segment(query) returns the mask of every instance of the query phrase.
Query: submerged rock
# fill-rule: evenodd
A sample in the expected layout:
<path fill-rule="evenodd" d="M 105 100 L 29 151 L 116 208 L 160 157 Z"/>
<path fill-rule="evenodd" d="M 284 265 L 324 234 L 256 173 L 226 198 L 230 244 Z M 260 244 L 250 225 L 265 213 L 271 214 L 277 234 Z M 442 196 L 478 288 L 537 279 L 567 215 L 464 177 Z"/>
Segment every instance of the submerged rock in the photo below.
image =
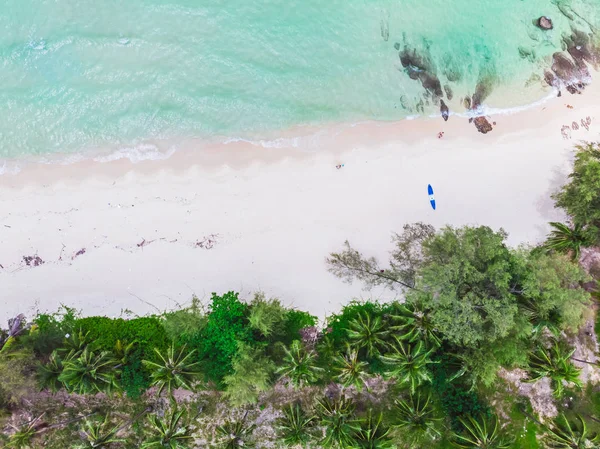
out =
<path fill-rule="evenodd" d="M 545 16 L 541 16 L 537 21 L 538 27 L 545 30 L 549 30 L 553 29 L 553 23 L 551 19 Z"/>
<path fill-rule="evenodd" d="M 441 83 L 435 74 L 435 69 L 433 65 L 427 57 L 419 55 L 414 49 L 411 51 L 406 47 L 400 52 L 399 57 L 402 65 L 411 79 L 420 81 L 424 89 L 434 97 L 441 98 L 443 94 Z"/>
<path fill-rule="evenodd" d="M 447 84 L 445 85 L 444 86 L 444 90 L 446 94 L 447 99 L 450 101 L 452 100 L 453 96 L 453 92 L 449 85 Z"/>
<path fill-rule="evenodd" d="M 488 78 L 480 79 L 476 87 L 475 92 L 472 97 L 471 105 L 471 109 L 476 109 L 480 107 L 483 102 L 491 93 L 493 89 L 493 81 Z"/>
<path fill-rule="evenodd" d="M 482 116 L 478 116 L 480 117 L 475 117 L 473 121 L 478 131 L 484 134 L 485 134 L 493 130 L 492 126 L 489 122 L 486 117 Z"/>
<path fill-rule="evenodd" d="M 449 109 L 448 107 L 443 100 L 440 100 L 440 110 L 442 117 L 445 120 L 443 121 L 447 121 L 449 117 Z"/>
<path fill-rule="evenodd" d="M 463 101 L 464 108 L 468 110 L 471 109 L 471 98 L 468 96 L 466 96 Z"/>
<path fill-rule="evenodd" d="M 564 85 L 566 90 L 572 94 L 580 93 L 585 87 L 586 83 L 583 78 L 589 78 L 589 73 L 586 66 L 585 70 L 577 64 L 574 63 L 572 59 L 560 52 L 558 52 L 553 55 L 553 62 L 551 68 L 558 79 Z"/>

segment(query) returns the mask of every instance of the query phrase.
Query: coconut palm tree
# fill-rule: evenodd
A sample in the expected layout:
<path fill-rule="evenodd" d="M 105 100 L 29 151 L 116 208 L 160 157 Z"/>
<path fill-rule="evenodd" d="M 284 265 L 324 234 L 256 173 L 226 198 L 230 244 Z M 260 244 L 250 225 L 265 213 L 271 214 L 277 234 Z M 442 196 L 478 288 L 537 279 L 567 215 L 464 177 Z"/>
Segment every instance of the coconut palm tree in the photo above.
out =
<path fill-rule="evenodd" d="M 372 410 L 369 409 L 366 419 L 360 421 L 360 428 L 354 434 L 354 443 L 352 443 L 351 449 L 392 449 L 396 447 L 390 438 L 390 429 L 382 424 L 382 414 L 380 413 L 375 416 L 373 415 Z"/>
<path fill-rule="evenodd" d="M 306 349 L 299 340 L 294 340 L 288 349 L 284 347 L 285 355 L 281 366 L 276 371 L 279 375 L 288 377 L 296 387 L 301 387 L 307 383 L 313 383 L 317 381 L 320 375 L 324 370 L 316 365 L 317 359 L 317 354 L 312 350 Z"/>
<path fill-rule="evenodd" d="M 573 365 L 570 360 L 576 349 L 569 350 L 564 348 L 555 340 L 554 343 L 549 349 L 539 345 L 536 350 L 530 353 L 529 360 L 529 367 L 528 371 L 530 375 L 529 381 L 533 382 L 545 377 L 550 378 L 555 397 L 560 398 L 564 392 L 564 382 L 571 383 L 577 387 L 582 389 L 582 384 L 579 378 L 581 370 Z"/>
<path fill-rule="evenodd" d="M 63 361 L 57 350 L 54 350 L 49 357 L 48 363 L 39 365 L 38 370 L 38 380 L 40 387 L 42 390 L 47 388 L 53 392 L 58 391 L 63 385 L 59 378 L 63 371 Z"/>
<path fill-rule="evenodd" d="M 360 312 L 357 317 L 349 322 L 348 336 L 350 346 L 359 350 L 364 350 L 367 357 L 375 357 L 380 354 L 380 349 L 384 348 L 386 344 L 385 340 L 390 331 L 384 329 L 380 316 L 371 317 L 368 313 L 361 313 Z"/>
<path fill-rule="evenodd" d="M 103 351 L 98 353 L 94 352 L 87 345 L 80 354 L 68 359 L 62 361 L 63 369 L 58 379 L 67 389 L 69 392 L 82 394 L 93 394 L 99 392 L 110 392 L 118 388 L 116 380 L 117 376 L 120 372 L 117 361 L 109 351 Z"/>
<path fill-rule="evenodd" d="M 84 441 L 75 446 L 78 449 L 94 449 L 107 448 L 116 443 L 120 443 L 126 441 L 123 439 L 117 438 L 117 433 L 123 428 L 119 426 L 112 426 L 110 422 L 110 416 L 107 414 L 102 420 L 98 421 L 90 420 L 86 420 L 81 431 Z"/>
<path fill-rule="evenodd" d="M 347 347 L 346 354 L 339 354 L 333 357 L 333 369 L 336 374 L 336 379 L 342 384 L 347 387 L 352 385 L 360 390 L 364 384 L 364 381 L 367 375 L 366 370 L 368 366 L 367 362 L 360 361 L 358 357 L 358 351 Z"/>
<path fill-rule="evenodd" d="M 38 421 L 42 418 L 43 414 L 42 414 L 20 427 L 16 427 L 12 426 L 14 430 L 14 433 L 10 435 L 7 446 L 5 447 L 12 449 L 30 449 L 32 441 L 34 437 L 38 431 Z"/>
<path fill-rule="evenodd" d="M 354 434 L 360 430 L 360 426 L 354 416 L 355 407 L 353 403 L 344 397 L 333 399 L 326 397 L 317 400 L 317 408 L 322 425 L 325 430 L 325 437 L 320 441 L 321 445 L 327 448 L 348 448 L 355 444 Z"/>
<path fill-rule="evenodd" d="M 193 390 L 194 383 L 200 379 L 199 362 L 194 362 L 192 358 L 195 353 L 195 349 L 186 353 L 185 349 L 185 345 L 177 351 L 173 343 L 164 356 L 156 347 L 154 350 L 158 357 L 159 361 L 155 362 L 147 360 L 142 361 L 143 365 L 150 371 L 151 379 L 151 385 L 158 387 L 158 395 L 161 395 L 165 389 L 170 396 L 175 388 L 183 388 L 187 390 Z"/>
<path fill-rule="evenodd" d="M 565 224 L 557 222 L 551 222 L 548 224 L 553 228 L 544 245 L 546 249 L 564 253 L 570 253 L 572 260 L 575 261 L 580 258 L 581 247 L 590 246 L 594 244 L 595 238 L 592 232 L 581 224 L 575 224 L 572 228 Z"/>
<path fill-rule="evenodd" d="M 141 445 L 141 449 L 188 449 L 193 440 L 190 427 L 186 423 L 182 423 L 184 420 L 185 410 L 178 410 L 174 409 L 171 414 L 162 419 L 155 414 L 149 415 L 148 419 L 152 429 L 152 437 L 146 441 Z"/>
<path fill-rule="evenodd" d="M 418 392 L 407 399 L 400 399 L 395 401 L 396 423 L 394 426 L 400 430 L 403 435 L 408 435 L 415 441 L 432 440 L 436 438 L 440 435 L 439 426 L 441 419 L 436 417 L 435 409 L 431 401 L 431 397 L 429 394 L 425 395 Z"/>
<path fill-rule="evenodd" d="M 547 433 L 543 437 L 546 447 L 553 449 L 574 449 L 597 448 L 599 439 L 597 434 L 588 432 L 586 423 L 580 415 L 576 415 L 576 421 L 569 421 L 564 415 L 560 415 L 554 419 L 551 426 L 546 426 Z"/>
<path fill-rule="evenodd" d="M 426 350 L 423 341 L 419 341 L 415 344 L 411 344 L 404 342 L 400 339 L 396 337 L 396 343 L 393 347 L 393 351 L 384 356 L 380 356 L 383 362 L 391 367 L 388 371 L 388 375 L 397 379 L 399 384 L 409 385 L 411 393 L 415 393 L 417 388 L 423 384 L 431 382 L 432 377 L 427 365 L 434 363 L 430 358 L 434 348 Z"/>
<path fill-rule="evenodd" d="M 413 343 L 421 340 L 425 342 L 428 347 L 439 347 L 442 343 L 441 338 L 429 316 L 429 312 L 418 300 L 401 305 L 397 314 L 391 317 L 397 324 L 391 328 L 394 331 L 399 331 L 402 339 Z"/>
<path fill-rule="evenodd" d="M 113 350 L 113 353 L 116 359 L 122 364 L 126 364 L 132 352 L 135 347 L 136 343 L 135 341 L 131 343 L 126 343 L 118 339 Z"/>
<path fill-rule="evenodd" d="M 252 425 L 248 426 L 245 421 L 246 420 L 247 412 L 246 412 L 241 420 L 233 421 L 228 420 L 222 425 L 216 427 L 217 434 L 220 436 L 219 441 L 221 449 L 239 449 L 253 447 L 251 436 L 256 426 Z"/>
<path fill-rule="evenodd" d="M 492 419 L 481 416 L 478 418 L 469 417 L 466 419 L 458 418 L 465 431 L 459 433 L 453 432 L 453 444 L 457 447 L 463 449 L 509 449 L 513 443 L 501 434 L 498 421 L 495 415 Z"/>
<path fill-rule="evenodd" d="M 283 417 L 279 419 L 277 427 L 281 440 L 288 446 L 300 445 L 303 446 L 307 444 L 312 437 L 312 431 L 316 421 L 316 417 L 308 414 L 304 411 L 299 403 L 295 403 L 290 405 L 283 410 Z"/>
<path fill-rule="evenodd" d="M 64 342 L 62 347 L 58 349 L 59 353 L 64 356 L 69 353 L 80 354 L 91 342 L 89 330 L 85 334 L 81 328 L 72 334 L 66 334 Z"/>
<path fill-rule="evenodd" d="M 553 335 L 558 336 L 561 331 L 561 324 L 562 318 L 560 312 L 556 307 L 549 310 L 542 310 L 539 305 L 540 303 L 534 300 L 528 300 L 519 304 L 519 308 L 520 310 L 528 320 L 533 327 L 532 332 L 535 337 L 541 335 L 544 329 L 548 329 Z"/>

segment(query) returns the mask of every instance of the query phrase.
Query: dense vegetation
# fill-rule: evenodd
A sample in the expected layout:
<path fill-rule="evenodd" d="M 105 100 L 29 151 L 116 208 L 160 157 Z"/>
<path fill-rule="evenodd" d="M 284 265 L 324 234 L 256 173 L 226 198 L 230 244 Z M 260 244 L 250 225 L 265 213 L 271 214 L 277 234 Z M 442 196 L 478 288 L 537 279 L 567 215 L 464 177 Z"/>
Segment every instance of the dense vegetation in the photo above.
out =
<path fill-rule="evenodd" d="M 393 237 L 394 246 L 387 268 L 347 244 L 343 250 L 326 258 L 329 270 L 339 278 L 397 289 L 402 302 L 351 302 L 320 324 L 308 313 L 284 307 L 279 301 L 259 294 L 246 303 L 234 292 L 213 296 L 206 305 L 194 298 L 188 307 L 158 315 L 132 318 L 81 317 L 68 307 L 54 314 L 40 314 L 31 321 L 17 316 L 0 335 L 0 376 L 1 444 L 15 448 L 182 448 L 312 447 L 372 449 L 415 448 L 597 448 L 600 428 L 600 389 L 593 383 L 600 378 L 596 365 L 597 344 L 593 330 L 597 281 L 594 268 L 577 264 L 584 253 L 600 243 L 600 151 L 597 144 L 579 147 L 571 180 L 554 198 L 572 219 L 568 224 L 552 223 L 553 232 L 542 247 L 514 249 L 506 245 L 506 232 L 483 226 L 439 229 L 420 223 L 407 225 Z"/>

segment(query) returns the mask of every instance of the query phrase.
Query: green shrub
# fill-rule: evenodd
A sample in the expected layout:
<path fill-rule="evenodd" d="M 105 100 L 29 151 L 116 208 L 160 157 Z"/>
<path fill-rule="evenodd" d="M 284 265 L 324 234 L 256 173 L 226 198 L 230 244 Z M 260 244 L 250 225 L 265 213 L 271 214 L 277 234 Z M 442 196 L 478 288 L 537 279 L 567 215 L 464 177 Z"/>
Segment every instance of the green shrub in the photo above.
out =
<path fill-rule="evenodd" d="M 294 340 L 301 338 L 299 331 L 304 328 L 314 326 L 317 324 L 317 318 L 309 313 L 308 312 L 291 309 L 287 311 L 282 339 L 280 341 L 287 346 Z"/>
<path fill-rule="evenodd" d="M 452 376 L 456 373 L 456 366 L 452 357 L 441 351 L 434 355 L 434 360 L 440 363 L 430 365 L 433 376 L 432 389 L 439 399 L 446 416 L 450 419 L 451 426 L 455 430 L 461 430 L 461 425 L 458 418 L 465 418 L 468 416 L 484 416 L 491 417 L 491 411 L 488 406 L 479 399 L 478 395 L 467 386 L 460 382 L 460 378 L 452 380 Z"/>
<path fill-rule="evenodd" d="M 62 345 L 66 334 L 72 333 L 76 319 L 76 314 L 74 309 L 66 307 L 62 307 L 57 313 L 51 314 L 40 314 L 34 318 L 32 328 L 29 334 L 23 339 L 26 340 L 25 345 L 32 348 L 36 356 L 41 357 L 47 356 Z"/>
<path fill-rule="evenodd" d="M 182 309 L 166 313 L 162 317 L 162 324 L 169 339 L 179 345 L 183 344 L 195 335 L 197 335 L 206 325 L 208 319 L 201 307 L 198 298 L 194 296 L 192 299 L 192 303 L 189 307 Z"/>
<path fill-rule="evenodd" d="M 135 342 L 138 347 L 142 350 L 143 357 L 151 357 L 155 347 L 162 350 L 169 346 L 170 342 L 159 318 L 151 316 L 128 320 L 120 318 L 113 319 L 105 317 L 94 317 L 82 318 L 75 321 L 74 325 L 76 330 L 81 329 L 85 335 L 89 331 L 89 338 L 94 342 L 94 346 L 98 349 L 103 350 L 113 351 L 118 340 L 126 344 Z"/>
<path fill-rule="evenodd" d="M 208 379 L 216 382 L 220 385 L 224 376 L 232 373 L 232 362 L 238 350 L 238 342 L 249 343 L 253 341 L 252 334 L 247 318 L 247 312 L 248 306 L 239 300 L 237 293 L 229 292 L 220 297 L 213 292 L 206 326 L 187 342 L 190 349 L 197 349 L 200 358 L 203 362 L 204 370 Z"/>
<path fill-rule="evenodd" d="M 153 316 L 128 320 L 120 318 L 114 319 L 103 317 L 91 317 L 79 319 L 74 322 L 75 329 L 80 330 L 85 334 L 89 331 L 89 338 L 95 348 L 104 351 L 115 351 L 118 341 L 123 345 L 134 344 L 124 363 L 120 380 L 123 390 L 132 398 L 138 397 L 150 385 L 149 376 L 146 370 L 142 365 L 141 360 L 146 359 L 153 360 L 157 357 L 153 349 L 165 350 L 170 344 L 168 337 L 160 319 Z"/>

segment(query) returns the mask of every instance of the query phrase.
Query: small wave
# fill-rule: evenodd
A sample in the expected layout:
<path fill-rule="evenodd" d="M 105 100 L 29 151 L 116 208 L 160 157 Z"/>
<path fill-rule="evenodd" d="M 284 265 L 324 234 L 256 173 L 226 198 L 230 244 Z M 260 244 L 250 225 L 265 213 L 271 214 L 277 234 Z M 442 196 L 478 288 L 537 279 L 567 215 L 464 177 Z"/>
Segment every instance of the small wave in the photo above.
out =
<path fill-rule="evenodd" d="M 20 166 L 17 162 L 11 161 L 4 161 L 0 162 L 0 175 L 4 175 L 6 174 L 13 175 L 17 174 L 21 171 L 21 167 Z"/>
<path fill-rule="evenodd" d="M 109 162 L 122 159 L 128 159 L 131 163 L 137 163 L 142 161 L 155 160 L 165 160 L 172 156 L 176 151 L 174 147 L 170 147 L 166 152 L 162 152 L 157 146 L 150 144 L 142 144 L 132 147 L 128 147 L 119 149 L 107 155 L 94 157 L 92 160 L 96 162 Z"/>

